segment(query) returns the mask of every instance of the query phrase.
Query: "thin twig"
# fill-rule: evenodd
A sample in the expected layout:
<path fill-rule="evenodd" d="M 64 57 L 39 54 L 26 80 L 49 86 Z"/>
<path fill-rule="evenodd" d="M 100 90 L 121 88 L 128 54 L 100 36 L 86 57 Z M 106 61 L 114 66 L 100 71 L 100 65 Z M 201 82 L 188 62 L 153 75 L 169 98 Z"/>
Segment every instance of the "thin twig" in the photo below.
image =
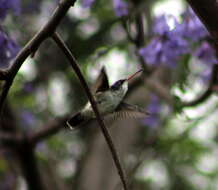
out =
<path fill-rule="evenodd" d="M 136 16 L 136 27 L 137 31 L 136 42 L 136 47 L 140 48 L 140 47 L 144 46 L 144 40 L 145 42 L 144 36 L 145 38 L 144 34 L 145 35 L 144 31 L 143 16 L 141 12 L 140 14 Z"/>
<path fill-rule="evenodd" d="M 216 20 L 213 15 L 218 15 L 217 12 L 217 4 L 216 0 L 210 0 L 210 4 L 207 0 L 201 0 L 197 2 L 193 0 L 187 0 L 196 13 L 200 18 L 203 22 L 214 39 L 214 46 L 218 56 L 218 23 Z M 185 107 L 194 106 L 199 104 L 205 101 L 213 92 L 213 85 L 217 82 L 216 75 L 218 75 L 218 72 L 217 65 L 214 65 L 212 75 L 211 74 L 211 79 L 207 89 L 203 94 L 194 100 L 193 100 L 189 102 L 181 102 L 181 106 Z M 144 33 L 143 20 L 142 15 L 138 14 L 140 15 L 136 15 L 136 21 L 137 35 L 135 40 L 134 38 L 135 46 L 139 49 L 142 45 L 143 47 L 144 39 Z M 174 104 L 174 99 L 168 92 L 164 98 L 170 105 Z M 146 65 L 143 58 L 139 55 L 138 54 L 140 62 L 142 66 Z M 144 74 L 144 80 L 145 80 L 153 73 L 149 70 L 146 76 Z M 157 88 L 156 88 L 153 82 L 151 80 L 151 84 L 150 87 L 154 87 L 155 93 Z M 131 35 L 132 34 L 128 34 L 128 39 Z M 133 39 L 129 39 L 132 43 Z M 156 94 L 164 94 L 162 93 L 156 92 L 158 93 Z M 158 86 L 161 87 L 161 85 Z"/>
<path fill-rule="evenodd" d="M 96 118 L 98 122 L 103 134 L 111 152 L 113 159 L 117 169 L 119 175 L 123 184 L 124 189 L 126 190 L 128 189 L 127 184 L 122 167 L 121 166 L 117 152 L 112 140 L 112 139 L 104 123 L 98 110 L 97 105 L 91 92 L 86 82 L 78 65 L 76 60 L 71 52 L 64 42 L 57 33 L 54 33 L 53 38 L 53 39 L 61 50 L 62 50 L 65 55 L 68 59 L 71 65 L 78 77 L 83 87 L 90 102 L 94 112 L 95 112 Z"/>
<path fill-rule="evenodd" d="M 32 134 L 28 136 L 29 141 L 32 145 L 36 145 L 39 142 L 54 134 L 55 134 L 60 130 L 64 128 L 63 126 L 66 124 L 66 121 L 68 117 L 64 116 L 66 117 L 58 118 L 52 121 L 47 124 L 45 125 L 47 126 L 43 126 L 42 129 L 37 132 Z"/>
<path fill-rule="evenodd" d="M 196 14 L 201 20 L 210 33 L 213 38 L 214 38 L 214 42 L 215 42 L 217 46 L 218 42 L 218 13 L 217 0 L 197 0 L 199 1 L 193 0 L 186 0 L 192 8 Z M 217 47 L 216 48 L 217 50 Z"/>
<path fill-rule="evenodd" d="M 130 168 L 127 174 L 128 178 L 130 179 L 129 184 L 129 185 L 131 189 L 134 181 L 134 176 L 137 171 L 141 166 L 142 163 L 150 158 L 154 159 L 154 156 L 156 156 L 155 151 L 154 153 L 151 149 L 150 154 L 148 154 L 149 148 L 154 148 L 155 145 L 158 139 L 160 132 L 155 131 L 158 132 L 148 137 L 144 143 L 143 142 L 142 146 L 138 147 L 138 150 L 135 154 L 137 158 L 137 161 L 134 166 Z M 120 187 L 120 183 L 119 183 L 115 186 L 115 190 L 119 188 Z M 145 153 L 144 150 L 147 150 Z"/>
<path fill-rule="evenodd" d="M 125 30 L 127 34 L 127 36 L 130 42 L 131 42 L 135 45 L 136 49 L 136 54 L 138 57 L 141 65 L 144 70 L 144 76 L 149 77 L 147 76 L 151 74 L 151 71 L 144 59 L 141 55 L 140 56 L 138 50 L 145 45 L 145 37 L 144 26 L 143 17 L 143 13 L 144 12 L 140 11 L 133 15 L 134 17 L 135 15 L 135 22 L 136 32 L 136 36 L 132 37 L 131 33 L 128 28 L 128 19 L 124 20 L 121 21 L 124 23 L 122 23 Z M 133 3 L 136 9 L 138 6 L 138 2 L 132 0 Z"/>
<path fill-rule="evenodd" d="M 17 73 L 24 62 L 29 55 L 35 53 L 38 48 L 43 41 L 50 36 L 51 36 L 56 29 L 62 19 L 66 14 L 70 7 L 74 4 L 76 0 L 62 0 L 57 7 L 54 12 L 52 16 L 45 26 L 32 38 L 18 54 L 15 59 L 11 67 L 6 71 L 0 71 L 0 80 L 5 80 L 5 81 L 0 97 L 0 113 L 1 115 L 2 108 L 8 93 L 15 77 L 16 77 Z M 3 138 L 5 137 L 5 143 L 11 146 L 17 144 L 13 147 L 16 152 L 21 164 L 21 169 L 24 176 L 28 185 L 28 189 L 35 190 L 41 190 L 45 189 L 41 177 L 37 163 L 37 161 L 32 143 L 30 143 L 26 137 L 10 139 L 10 136 L 2 136 Z"/>
<path fill-rule="evenodd" d="M 54 12 L 50 19 L 44 27 L 38 32 L 35 35 L 23 48 L 18 54 L 15 59 L 11 67 L 8 71 L 7 75 L 7 79 L 3 87 L 3 89 L 0 98 L 0 114 L 5 100 L 15 77 L 20 68 L 28 56 L 35 52 L 43 41 L 53 34 L 60 22 L 66 14 L 70 7 L 74 4 L 76 0 L 62 0 L 57 7 Z"/>
<path fill-rule="evenodd" d="M 135 43 L 135 39 L 132 35 L 130 31 L 130 28 L 128 26 L 128 18 L 123 18 L 122 21 L 122 25 L 126 32 L 128 38 L 130 42 Z"/>
<path fill-rule="evenodd" d="M 37 163 L 37 160 L 34 151 L 34 147 L 30 144 L 26 135 L 24 131 L 19 131 L 17 125 L 16 118 L 8 102 L 6 102 L 4 109 L 3 115 L 4 120 L 1 124 L 0 139 L 0 146 L 4 148 L 5 150 L 13 153 L 16 157 L 13 158 L 17 159 L 15 160 L 20 162 L 20 168 L 24 177 L 25 177 L 27 185 L 28 190 L 33 190 L 37 189 L 44 190 L 45 188 L 44 183 L 43 185 L 42 180 Z"/>
<path fill-rule="evenodd" d="M 22 172 L 26 180 L 27 184 L 29 190 L 43 190 L 47 188 L 43 182 L 42 176 L 39 169 L 37 159 L 34 150 L 33 146 L 29 143 L 28 138 L 25 137 L 24 136 L 17 146 L 15 147 L 15 151 L 17 155 L 17 157 L 20 163 Z"/>
<path fill-rule="evenodd" d="M 151 78 L 145 78 L 143 75 L 143 79 L 141 79 L 139 78 L 135 80 L 135 84 L 134 87 L 136 88 L 137 86 L 143 84 L 139 81 L 144 81 L 146 86 L 153 91 L 167 103 L 172 106 L 175 104 L 175 100 L 171 94 L 165 89 L 163 84 L 157 80 Z M 214 91 L 214 86 L 218 81 L 218 65 L 216 64 L 214 64 L 212 70 L 210 81 L 208 85 L 207 90 L 198 97 L 197 96 L 194 100 L 188 101 L 181 101 L 180 106 L 183 107 L 190 107 L 195 106 L 202 103 L 212 95 Z"/>
<path fill-rule="evenodd" d="M 7 76 L 8 72 L 7 70 L 0 70 L 0 80 L 7 80 Z"/>
<path fill-rule="evenodd" d="M 213 92 L 213 87 L 214 85 L 217 81 L 218 69 L 218 65 L 216 64 L 214 64 L 213 67 L 211 77 L 207 90 L 200 96 L 194 100 L 189 102 L 183 102 L 182 105 L 184 107 L 188 107 L 195 106 L 203 102 L 211 96 Z"/>
<path fill-rule="evenodd" d="M 187 1 L 192 8 L 196 14 L 200 19 L 208 30 L 211 35 L 211 36 L 213 39 L 213 45 L 216 52 L 216 56 L 218 57 L 218 17 L 217 4 L 217 0 L 198 0 L 197 2 L 194 0 L 187 0 Z M 215 64 L 214 64 L 210 82 L 208 88 L 200 97 L 193 101 L 188 103 L 184 103 L 184 106 L 193 106 L 198 104 L 202 102 L 208 98 L 213 92 L 213 87 L 214 85 L 217 81 L 218 70 L 218 66 Z"/>
<path fill-rule="evenodd" d="M 65 128 L 63 127 L 66 123 L 66 120 L 70 117 L 66 116 L 62 116 L 64 117 L 53 119 L 55 120 L 50 121 L 41 128 L 41 130 L 29 135 L 28 138 L 30 143 L 34 145 L 38 144 L 37 143 L 42 141 L 51 136 L 55 134 Z M 129 88 L 127 96 L 124 98 L 126 98 L 138 87 L 142 84 L 142 80 L 138 77 L 129 84 Z M 7 134 L 0 133 L 0 139 L 3 139 L 5 143 L 6 142 L 16 144 L 17 140 L 16 142 L 17 139 L 14 139 L 14 136 L 11 136 Z"/>

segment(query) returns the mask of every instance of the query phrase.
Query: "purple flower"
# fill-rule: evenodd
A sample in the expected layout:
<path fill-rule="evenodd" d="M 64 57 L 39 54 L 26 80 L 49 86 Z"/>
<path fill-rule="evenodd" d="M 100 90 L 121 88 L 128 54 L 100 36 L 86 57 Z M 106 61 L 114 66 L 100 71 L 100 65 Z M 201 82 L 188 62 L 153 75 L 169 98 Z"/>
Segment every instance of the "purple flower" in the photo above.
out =
<path fill-rule="evenodd" d="M 169 32 L 170 31 L 169 28 L 168 23 L 167 25 L 166 17 L 163 15 L 155 19 L 154 23 L 153 30 L 154 33 L 159 35 L 163 35 Z"/>
<path fill-rule="evenodd" d="M 31 127 L 35 124 L 36 120 L 36 119 L 33 114 L 29 111 L 25 110 L 24 109 L 21 113 L 21 120 L 23 121 L 21 121 L 25 128 L 26 127 Z"/>
<path fill-rule="evenodd" d="M 15 15 L 18 15 L 20 12 L 20 0 L 0 0 L 0 19 L 3 20 L 6 16 L 9 10 L 12 10 Z"/>
<path fill-rule="evenodd" d="M 1 30 L 1 27 L 0 30 L 0 67 L 2 68 L 7 67 L 11 59 L 15 57 L 19 49 L 18 45 L 11 39 Z"/>
<path fill-rule="evenodd" d="M 94 2 L 96 0 L 82 0 L 81 4 L 82 6 L 82 7 L 86 8 L 90 8 Z"/>
<path fill-rule="evenodd" d="M 184 13 L 183 18 L 183 23 L 181 24 L 177 24 L 175 29 L 178 35 L 180 35 L 193 41 L 197 41 L 203 38 L 204 38 L 209 35 L 208 31 L 206 29 L 199 19 L 191 9 L 189 9 Z"/>
<path fill-rule="evenodd" d="M 216 54 L 215 56 L 215 51 L 210 45 L 208 42 L 203 42 L 199 48 L 196 48 L 198 49 L 194 52 L 194 56 L 198 57 L 199 59 L 203 61 L 203 63 L 217 63 Z"/>
<path fill-rule="evenodd" d="M 120 17 L 125 16 L 129 15 L 128 14 L 128 5 L 125 1 L 121 0 L 113 0 L 113 5 L 115 12 L 116 16 Z"/>
<path fill-rule="evenodd" d="M 150 114 L 150 116 L 145 118 L 143 121 L 144 124 L 148 126 L 153 127 L 153 128 L 158 126 L 160 120 L 159 115 L 161 108 L 161 106 L 159 98 L 157 96 L 153 95 L 151 98 L 150 103 L 147 107 L 147 110 Z"/>
<path fill-rule="evenodd" d="M 139 54 L 142 56 L 146 63 L 156 66 L 162 63 L 163 64 L 169 67 L 175 67 L 177 62 L 181 56 L 189 52 L 189 49 L 188 42 L 184 39 L 177 35 L 172 31 L 165 35 L 158 37 L 154 38 L 146 47 L 139 50 Z"/>
<path fill-rule="evenodd" d="M 188 42 L 184 39 L 178 35 L 177 35 L 172 31 L 169 35 L 168 39 L 163 42 L 163 46 L 162 55 L 160 62 L 166 65 L 167 66 L 171 67 L 175 67 L 176 65 L 176 64 L 181 56 L 189 52 L 190 51 Z"/>
<path fill-rule="evenodd" d="M 147 108 L 148 112 L 152 114 L 154 114 L 159 113 L 160 109 L 160 102 L 159 98 L 155 95 L 152 95 L 151 98 L 150 103 Z"/>
<path fill-rule="evenodd" d="M 160 57 L 162 53 L 162 49 L 163 45 L 160 39 L 158 38 L 154 38 L 146 47 L 139 49 L 139 53 L 148 64 L 152 65 L 156 65 L 160 63 Z"/>
<path fill-rule="evenodd" d="M 179 35 L 177 31 L 176 30 L 172 30 L 170 31 L 169 27 L 166 21 L 166 17 L 165 16 L 161 16 L 155 20 L 155 25 L 154 23 L 153 31 L 157 36 L 153 38 L 149 44 L 145 47 L 139 50 L 139 54 L 142 56 L 146 63 L 155 66 L 162 64 L 172 68 L 176 66 L 176 64 L 181 56 L 189 52 L 190 51 L 188 42 L 183 36 Z"/>
<path fill-rule="evenodd" d="M 158 126 L 159 124 L 159 116 L 156 114 L 154 114 L 148 117 L 143 120 L 143 124 L 152 128 L 154 128 Z"/>

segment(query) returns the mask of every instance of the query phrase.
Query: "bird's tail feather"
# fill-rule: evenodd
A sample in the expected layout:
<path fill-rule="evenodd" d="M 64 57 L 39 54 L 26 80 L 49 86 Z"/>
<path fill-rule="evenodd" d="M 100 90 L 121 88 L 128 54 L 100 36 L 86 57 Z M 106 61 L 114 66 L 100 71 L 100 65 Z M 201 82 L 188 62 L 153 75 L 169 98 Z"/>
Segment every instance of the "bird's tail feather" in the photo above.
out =
<path fill-rule="evenodd" d="M 78 113 L 73 116 L 67 121 L 67 125 L 72 129 L 73 128 L 75 128 L 85 121 L 86 121 L 86 119 L 80 112 Z"/>

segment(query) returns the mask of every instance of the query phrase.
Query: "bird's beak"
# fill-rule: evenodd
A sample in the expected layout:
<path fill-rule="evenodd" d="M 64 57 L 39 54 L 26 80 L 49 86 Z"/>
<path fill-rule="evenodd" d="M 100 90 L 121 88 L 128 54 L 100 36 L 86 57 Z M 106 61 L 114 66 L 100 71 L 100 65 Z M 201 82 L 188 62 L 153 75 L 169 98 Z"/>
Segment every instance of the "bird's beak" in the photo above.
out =
<path fill-rule="evenodd" d="M 140 69 L 140 70 L 136 72 L 130 76 L 126 79 L 128 81 L 135 77 L 138 73 L 143 71 L 143 69 Z"/>

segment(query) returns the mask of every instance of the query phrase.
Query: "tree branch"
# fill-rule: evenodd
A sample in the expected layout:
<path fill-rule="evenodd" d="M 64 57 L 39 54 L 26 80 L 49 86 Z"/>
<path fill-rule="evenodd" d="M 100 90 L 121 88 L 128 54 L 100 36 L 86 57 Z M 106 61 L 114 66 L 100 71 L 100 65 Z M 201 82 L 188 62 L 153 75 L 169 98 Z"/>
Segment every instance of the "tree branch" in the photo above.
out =
<path fill-rule="evenodd" d="M 53 39 L 58 46 L 63 52 L 65 56 L 66 56 L 80 81 L 84 89 L 94 111 L 101 130 L 108 145 L 110 150 L 119 175 L 123 184 L 124 189 L 126 190 L 128 189 L 126 181 L 123 170 L 120 163 L 116 149 L 114 145 L 111 137 L 104 123 L 98 110 L 96 102 L 86 82 L 78 65 L 76 60 L 73 55 L 64 42 L 57 33 L 54 33 L 53 38 Z"/>
<path fill-rule="evenodd" d="M 0 98 L 0 114 L 2 109 L 3 105 L 14 79 L 21 66 L 28 56 L 36 52 L 36 51 L 42 42 L 46 39 L 53 34 L 60 22 L 66 14 L 70 7 L 74 4 L 76 0 L 62 0 L 57 7 L 54 12 L 50 19 L 44 27 L 38 32 L 35 35 L 23 48 L 18 54 L 15 59 L 11 67 L 8 71 L 7 75 L 7 79 L 3 87 L 3 89 Z"/>
<path fill-rule="evenodd" d="M 35 34 L 33 38 L 29 41 L 17 55 L 12 65 L 8 70 L 4 71 L 0 71 L 0 80 L 5 80 L 5 82 L 1 93 L 0 100 L 0 113 L 2 112 L 3 105 L 14 79 L 23 63 L 29 55 L 34 54 L 42 42 L 54 33 L 54 32 L 62 19 L 66 14 L 70 7 L 74 4 L 76 0 L 62 0 L 45 26 Z M 39 190 L 37 189 L 43 190 L 44 186 L 38 169 L 37 162 L 34 151 L 34 148 L 27 137 L 16 138 L 15 135 L 13 140 L 9 135 L 2 134 L 1 138 L 4 142 L 4 145 L 9 145 L 15 151 L 17 155 L 21 165 L 21 169 L 28 185 L 28 189 L 33 190 Z M 36 136 L 38 138 L 33 138 L 33 140 L 38 139 L 40 135 Z"/>
<path fill-rule="evenodd" d="M 195 106 L 203 102 L 211 96 L 213 92 L 213 88 L 215 84 L 217 81 L 218 69 L 218 65 L 216 64 L 214 64 L 213 67 L 211 77 L 207 90 L 200 96 L 194 100 L 189 102 L 183 102 L 182 105 L 184 107 L 188 107 Z"/>
<path fill-rule="evenodd" d="M 45 187 L 40 174 L 36 158 L 33 146 L 30 143 L 26 137 L 23 137 L 22 141 L 19 142 L 15 148 L 15 150 L 17 154 L 18 160 L 20 161 L 21 167 L 22 172 L 26 180 L 28 187 L 29 190 L 44 190 L 45 188 Z"/>
<path fill-rule="evenodd" d="M 135 22 L 136 32 L 136 36 L 133 37 L 130 32 L 128 26 L 128 18 L 122 20 L 122 24 L 129 40 L 131 42 L 135 45 L 136 49 L 136 55 L 138 56 L 141 66 L 144 70 L 144 75 L 148 76 L 149 75 L 151 74 L 151 71 L 147 64 L 141 55 L 139 55 L 138 50 L 146 44 L 144 44 L 145 40 L 144 24 L 143 19 L 143 13 L 144 12 L 140 11 L 132 15 L 135 16 Z M 139 4 L 139 2 L 134 0 L 132 0 L 133 3 L 135 7 L 136 10 Z"/>
<path fill-rule="evenodd" d="M 174 98 L 173 97 L 160 81 L 151 78 L 142 77 L 144 78 L 137 78 L 135 79 L 133 84 L 130 87 L 129 91 L 131 92 L 131 88 L 136 88 L 144 83 L 148 88 L 154 92 L 169 105 L 173 106 L 175 102 Z M 212 95 L 214 91 L 214 86 L 217 84 L 218 80 L 218 65 L 216 64 L 214 64 L 212 70 L 210 81 L 208 85 L 207 90 L 201 95 L 195 99 L 190 101 L 182 101 L 180 105 L 180 106 L 185 107 L 190 107 L 195 106 L 202 103 Z"/>
<path fill-rule="evenodd" d="M 45 188 L 42 182 L 41 176 L 40 176 L 36 158 L 34 152 L 34 148 L 29 142 L 27 136 L 26 136 L 17 130 L 17 125 L 16 118 L 11 108 L 8 103 L 7 101 L 4 108 L 3 117 L 3 119 L 1 124 L 0 139 L 0 146 L 1 146 L 6 149 L 13 153 L 17 156 L 16 158 L 20 163 L 20 167 L 28 185 L 28 189 L 33 190 L 37 189 L 44 190 Z"/>
<path fill-rule="evenodd" d="M 217 57 L 218 57 L 218 5 L 216 0 L 197 0 L 199 1 L 193 0 L 186 0 L 190 5 L 196 14 L 201 20 L 211 35 L 214 40 L 213 42 L 214 48 L 215 48 Z M 213 67 L 213 69 L 210 82 L 206 91 L 198 98 L 197 99 L 190 102 L 185 102 L 181 105 L 186 106 L 194 106 L 200 103 L 201 103 L 209 97 L 213 92 L 213 87 L 216 82 L 218 73 L 218 66 L 215 64 Z"/>
<path fill-rule="evenodd" d="M 145 35 L 144 30 L 143 17 L 142 13 L 138 13 L 140 14 L 136 16 L 136 23 L 137 35 L 135 41 L 136 50 L 136 54 L 138 55 L 141 65 L 145 72 L 144 72 L 145 74 L 143 75 L 150 75 L 151 73 L 150 69 L 149 69 L 147 64 L 144 59 L 140 54 L 139 56 L 138 50 L 146 44 L 144 44 L 145 40 Z"/>
<path fill-rule="evenodd" d="M 7 74 L 8 74 L 7 70 L 0 70 L 0 80 L 7 80 Z"/>
<path fill-rule="evenodd" d="M 65 117 L 59 118 L 56 119 L 52 121 L 47 124 L 45 125 L 47 126 L 42 127 L 42 129 L 35 133 L 28 136 L 29 141 L 33 146 L 37 144 L 38 142 L 43 140 L 52 135 L 57 133 L 58 131 L 62 129 L 65 124 L 66 126 L 66 121 L 68 117 L 66 115 Z"/>
<path fill-rule="evenodd" d="M 144 46 L 145 39 L 144 38 L 145 33 L 144 32 L 143 16 L 141 12 L 140 14 L 136 16 L 136 22 L 137 34 L 135 44 L 136 42 L 136 47 L 139 48 L 143 46 Z"/>
<path fill-rule="evenodd" d="M 218 54 L 218 5 L 216 1 L 217 0 L 201 0 L 197 1 L 193 0 L 187 0 L 193 9 L 200 18 L 210 33 L 214 40 L 214 45 L 216 50 L 217 56 Z M 201 103 L 211 96 L 210 95 L 213 93 L 213 87 L 217 80 L 216 75 L 218 75 L 218 72 L 217 65 L 213 65 L 213 71 L 212 73 L 210 82 L 206 91 L 199 97 L 192 101 L 188 102 L 182 102 L 181 105 L 182 107 L 194 106 Z M 144 40 L 144 35 L 142 18 L 139 14 L 136 18 L 137 35 L 135 40 L 135 46 L 139 48 Z M 164 99 L 171 105 L 174 103 L 174 99 L 169 93 L 165 93 Z M 150 84 L 149 82 L 150 87 L 156 92 L 156 89 L 163 89 L 161 85 L 158 86 L 162 88 L 156 88 L 152 80 Z M 139 60 L 140 58 L 141 65 L 146 65 L 143 59 L 141 59 L 139 54 Z M 164 90 L 162 90 L 156 94 L 164 95 L 163 91 Z M 144 77 L 145 81 L 148 76 L 148 75 Z"/>
<path fill-rule="evenodd" d="M 125 31 L 126 31 L 127 37 L 128 38 L 130 42 L 135 44 L 135 42 L 136 44 L 135 39 L 132 35 L 130 31 L 130 29 L 128 23 L 128 18 L 124 18 L 120 21 L 122 21 L 122 25 Z"/>
<path fill-rule="evenodd" d="M 217 0 L 185 0 L 187 1 L 198 16 L 206 27 L 214 39 L 216 44 L 216 47 L 218 44 L 218 7 Z M 217 46 L 216 48 L 217 50 Z"/>

